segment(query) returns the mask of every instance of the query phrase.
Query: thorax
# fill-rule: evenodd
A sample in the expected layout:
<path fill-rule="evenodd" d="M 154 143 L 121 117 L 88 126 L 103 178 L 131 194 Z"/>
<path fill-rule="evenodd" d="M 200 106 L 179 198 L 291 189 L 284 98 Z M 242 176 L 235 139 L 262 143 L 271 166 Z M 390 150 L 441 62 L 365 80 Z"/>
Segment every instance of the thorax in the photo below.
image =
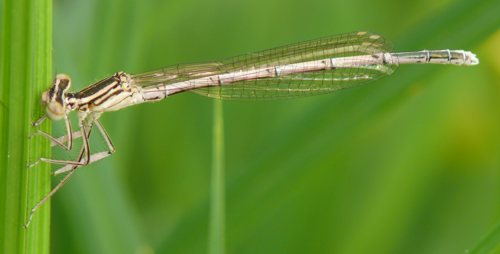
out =
<path fill-rule="evenodd" d="M 76 110 L 82 112 L 99 112 L 114 111 L 134 104 L 136 98 L 140 88 L 135 86 L 130 85 L 130 76 L 123 72 L 118 72 L 112 76 L 99 81 L 80 91 L 75 93 L 68 93 L 66 98 L 68 107 L 72 110 Z"/>

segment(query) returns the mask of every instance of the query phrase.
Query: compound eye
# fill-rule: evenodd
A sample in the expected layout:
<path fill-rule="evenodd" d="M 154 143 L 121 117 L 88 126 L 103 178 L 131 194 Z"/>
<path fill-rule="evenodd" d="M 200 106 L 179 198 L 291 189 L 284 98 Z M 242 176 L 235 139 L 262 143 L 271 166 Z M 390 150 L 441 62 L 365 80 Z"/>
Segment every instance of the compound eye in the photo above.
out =
<path fill-rule="evenodd" d="M 58 74 L 56 77 L 54 86 L 56 86 L 57 87 L 59 91 L 63 91 L 64 93 L 68 91 L 71 85 L 71 80 L 69 76 L 65 74 Z"/>

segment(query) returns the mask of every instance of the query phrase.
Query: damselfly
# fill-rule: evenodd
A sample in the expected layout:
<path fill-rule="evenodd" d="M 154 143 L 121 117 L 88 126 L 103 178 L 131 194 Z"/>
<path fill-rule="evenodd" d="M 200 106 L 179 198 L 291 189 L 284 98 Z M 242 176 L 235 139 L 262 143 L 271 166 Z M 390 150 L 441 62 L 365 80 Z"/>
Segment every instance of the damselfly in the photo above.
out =
<path fill-rule="evenodd" d="M 142 74 L 128 74 L 124 72 L 118 72 L 78 92 L 73 93 L 69 92 L 71 81 L 67 75 L 59 74 L 50 89 L 42 94 L 42 100 L 46 107 L 46 114 L 32 124 L 38 127 L 47 117 L 53 120 L 65 120 L 67 135 L 57 138 L 39 130 L 34 132 L 51 140 L 53 144 L 68 150 L 72 149 L 73 140 L 81 137 L 84 141 L 76 160 L 59 160 L 48 158 L 41 158 L 31 166 L 41 162 L 65 165 L 53 174 L 67 173 L 60 183 L 37 204 L 32 208 L 27 224 L 28 225 L 37 209 L 68 181 L 77 168 L 107 157 L 116 151 L 105 129 L 98 120 L 103 113 L 118 110 L 130 106 L 147 102 L 156 102 L 178 93 L 189 91 L 219 99 L 265 99 L 286 98 L 329 93 L 361 84 L 393 73 L 398 65 L 423 63 L 465 65 L 475 65 L 480 63 L 473 53 L 461 50 L 426 50 L 411 52 L 391 53 L 390 44 L 377 34 L 365 32 L 359 32 L 322 38 L 244 55 L 216 62 L 198 64 L 178 65 Z M 89 144 L 89 137 L 94 125 L 102 135 L 107 145 L 108 151 L 91 154 Z M 78 115 L 79 131 L 73 132 L 68 116 L 71 111 L 76 111 Z"/>

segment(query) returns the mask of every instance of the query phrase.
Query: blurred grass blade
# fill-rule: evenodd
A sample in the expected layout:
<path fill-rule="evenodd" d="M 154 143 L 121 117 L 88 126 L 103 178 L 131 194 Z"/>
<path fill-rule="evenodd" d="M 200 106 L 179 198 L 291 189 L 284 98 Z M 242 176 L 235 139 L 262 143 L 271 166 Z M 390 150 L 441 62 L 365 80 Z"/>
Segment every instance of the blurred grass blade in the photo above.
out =
<path fill-rule="evenodd" d="M 472 254 L 489 254 L 500 253 L 500 223 L 498 224 L 497 224 L 495 228 L 484 237 L 483 237 L 477 245 L 469 252 L 467 253 Z"/>
<path fill-rule="evenodd" d="M 42 156 L 50 156 L 50 146 L 47 141 L 37 137 L 30 140 L 28 136 L 31 130 L 30 124 L 33 119 L 40 116 L 42 110 L 39 102 L 40 94 L 50 83 L 52 72 L 52 2 L 48 0 L 2 0 L 1 4 L 0 59 L 0 185 L 0 249 L 0 253 L 48 253 L 50 240 L 50 205 L 46 204 L 35 216 L 28 230 L 23 227 L 30 208 L 50 190 L 50 166 L 42 165 L 28 170 L 27 165 L 29 161 L 33 161 Z M 50 123 L 44 123 L 41 129 L 45 131 L 50 131 Z"/>
<path fill-rule="evenodd" d="M 209 245 L 208 243 L 209 254 L 221 254 L 225 253 L 225 196 L 224 161 L 224 145 L 223 110 L 222 101 L 218 100 L 214 100 L 213 150 L 211 181 L 210 206 Z"/>

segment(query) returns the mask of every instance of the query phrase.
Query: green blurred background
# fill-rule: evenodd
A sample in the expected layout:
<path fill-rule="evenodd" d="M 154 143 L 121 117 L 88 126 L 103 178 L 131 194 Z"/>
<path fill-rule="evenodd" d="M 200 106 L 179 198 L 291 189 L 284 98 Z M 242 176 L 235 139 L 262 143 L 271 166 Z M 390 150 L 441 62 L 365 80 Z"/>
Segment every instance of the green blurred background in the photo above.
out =
<path fill-rule="evenodd" d="M 131 0 L 54 0 L 54 70 L 72 75 L 74 91 L 120 70 L 137 73 L 174 64 L 209 61 L 318 37 L 360 30 L 378 32 L 393 42 L 397 51 L 428 49 L 464 49 L 476 52 L 482 64 L 471 68 L 446 66 L 402 66 L 391 76 L 360 87 L 334 94 L 301 99 L 264 102 L 224 102 L 226 182 L 226 253 L 461 253 L 470 248 L 500 221 L 500 1 L 474 1 L 430 0 L 405 1 L 395 0 L 372 1 L 280 0 L 145 1 Z M 210 198 L 209 194 L 212 146 L 213 100 L 192 94 L 179 94 L 159 103 L 137 106 L 103 116 L 102 120 L 117 147 L 117 154 L 83 169 L 52 199 L 52 252 L 58 253 L 207 253 Z"/>

